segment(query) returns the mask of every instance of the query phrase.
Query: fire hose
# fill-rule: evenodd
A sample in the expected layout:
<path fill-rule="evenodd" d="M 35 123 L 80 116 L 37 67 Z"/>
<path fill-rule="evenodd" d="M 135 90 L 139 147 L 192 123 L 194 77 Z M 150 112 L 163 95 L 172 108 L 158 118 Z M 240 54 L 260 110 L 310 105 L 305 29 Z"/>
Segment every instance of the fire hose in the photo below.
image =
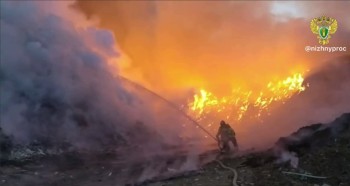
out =
<path fill-rule="evenodd" d="M 164 101 L 166 103 L 171 107 L 177 111 L 186 118 L 192 123 L 198 127 L 212 138 L 216 141 L 218 141 L 211 133 L 204 128 L 195 120 L 187 114 L 180 108 L 176 105 L 170 101 L 158 94 L 137 83 L 130 80 L 122 76 L 119 76 L 120 79 L 129 83 L 137 87 L 147 91 L 148 92 Z"/>
<path fill-rule="evenodd" d="M 231 171 L 231 173 L 232 171 L 234 175 L 232 181 L 232 185 L 234 186 L 238 186 L 237 182 L 238 174 L 236 170 L 236 169 L 229 167 L 225 165 L 219 160 L 216 159 L 215 161 L 219 163 L 219 165 L 223 168 Z"/>
<path fill-rule="evenodd" d="M 141 85 L 126 78 L 121 76 L 119 76 L 119 78 L 125 81 L 134 85 L 135 86 L 145 90 L 155 96 L 159 98 L 168 104 L 169 106 L 173 108 L 199 128 L 207 134 L 219 144 L 219 149 L 221 149 L 221 147 L 219 143 L 219 140 L 215 137 L 208 131 L 199 124 L 198 122 L 188 115 L 181 109 L 173 103 L 163 97 L 152 91 L 146 88 Z M 219 163 L 219 164 L 222 168 L 230 170 L 232 173 L 233 171 L 234 176 L 232 180 L 232 185 L 234 186 L 238 186 L 237 182 L 238 174 L 236 170 L 236 169 L 229 167 L 225 165 L 219 160 L 216 159 L 215 161 Z"/>

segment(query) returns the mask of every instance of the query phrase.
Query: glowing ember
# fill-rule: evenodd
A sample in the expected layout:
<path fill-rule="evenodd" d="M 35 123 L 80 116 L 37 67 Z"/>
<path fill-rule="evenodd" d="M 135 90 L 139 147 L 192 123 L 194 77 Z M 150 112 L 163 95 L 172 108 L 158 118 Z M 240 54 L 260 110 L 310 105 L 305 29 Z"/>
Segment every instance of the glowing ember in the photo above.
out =
<path fill-rule="evenodd" d="M 194 99 L 188 103 L 189 110 L 189 114 L 199 120 L 205 119 L 209 116 L 219 116 L 223 119 L 227 119 L 240 121 L 244 117 L 245 117 L 249 111 L 249 117 L 260 118 L 263 112 L 268 113 L 270 105 L 274 102 L 282 101 L 282 103 L 289 98 L 294 94 L 304 91 L 306 87 L 303 85 L 304 79 L 301 73 L 297 73 L 283 80 L 275 82 L 270 82 L 267 84 L 266 89 L 258 92 L 254 92 L 250 90 L 243 90 L 239 88 L 233 90 L 231 95 L 222 97 L 218 97 L 211 93 L 203 89 L 200 90 L 199 93 L 194 95 Z M 213 123 L 208 123 L 209 128 Z"/>

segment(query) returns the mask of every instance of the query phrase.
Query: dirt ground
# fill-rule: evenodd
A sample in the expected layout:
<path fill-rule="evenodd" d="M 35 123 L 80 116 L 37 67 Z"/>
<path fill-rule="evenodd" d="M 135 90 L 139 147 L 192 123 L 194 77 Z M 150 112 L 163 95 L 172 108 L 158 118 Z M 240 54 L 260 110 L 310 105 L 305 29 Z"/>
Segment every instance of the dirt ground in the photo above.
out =
<path fill-rule="evenodd" d="M 299 164 L 298 168 L 290 168 L 289 164 L 278 165 L 273 162 L 259 164 L 261 163 L 258 162 L 267 158 L 262 154 L 253 154 L 233 159 L 227 159 L 223 160 L 224 164 L 231 167 L 236 167 L 238 174 L 237 184 L 241 186 L 247 186 L 251 185 L 258 186 L 350 186 L 350 135 L 347 133 L 335 139 L 328 144 L 312 151 L 304 152 L 304 155 L 299 158 Z M 229 170 L 222 168 L 217 162 L 212 162 L 204 167 L 194 175 L 148 184 L 151 186 L 228 186 L 232 185 L 233 173 Z M 287 174 L 287 172 L 304 174 L 327 178 L 312 178 L 305 176 Z"/>
<path fill-rule="evenodd" d="M 236 168 L 238 175 L 237 183 L 241 186 L 247 186 L 251 185 L 258 186 L 318 186 L 350 186 L 350 156 L 349 137 L 342 137 L 327 146 L 306 154 L 300 158 L 298 169 L 292 169 L 288 164 L 284 165 L 277 165 L 272 162 L 260 165 L 258 162 L 266 157 L 260 154 L 253 154 L 236 158 L 221 160 L 225 165 L 231 167 Z M 67 161 L 65 160 L 58 160 L 55 162 L 45 161 L 33 162 L 23 165 L 10 164 L 2 166 L 0 170 L 0 185 L 5 186 L 46 186 L 50 185 L 55 186 L 118 186 L 123 177 L 122 170 L 112 162 L 97 163 L 89 166 L 85 166 L 76 161 L 69 165 L 65 163 L 60 166 L 60 161 Z M 138 185 L 147 186 L 228 186 L 232 185 L 233 173 L 229 170 L 223 168 L 216 162 L 211 162 L 203 167 L 199 170 L 187 173 L 181 176 L 161 181 L 144 183 Z M 315 176 L 328 177 L 326 178 L 310 178 L 305 176 L 291 175 L 285 174 L 284 171 L 289 172 L 314 175 Z"/>
<path fill-rule="evenodd" d="M 174 176 L 163 177 L 145 182 L 140 182 L 142 177 L 152 177 L 152 175 L 145 175 L 143 171 L 151 166 L 157 167 L 158 172 L 152 172 L 156 175 L 171 172 L 169 168 L 178 165 L 182 165 L 186 158 L 173 158 L 180 156 L 172 154 L 172 160 L 165 158 L 163 159 L 158 157 L 148 161 L 128 163 L 113 155 L 105 155 L 93 158 L 84 158 L 79 154 L 67 154 L 63 156 L 41 158 L 24 162 L 13 161 L 1 162 L 0 167 L 0 186 L 122 186 L 126 185 L 141 186 L 230 186 L 234 177 L 233 171 L 223 168 L 217 161 L 208 161 L 199 169 L 189 172 L 184 172 L 178 173 Z M 313 130 L 317 132 L 307 138 L 296 141 L 289 141 L 284 138 L 280 141 L 289 143 L 286 147 L 297 150 L 298 164 L 297 168 L 291 168 L 289 161 L 282 164 L 277 164 L 275 159 L 270 155 L 269 150 L 262 152 L 247 153 L 243 155 L 232 158 L 220 158 L 221 162 L 226 166 L 233 168 L 238 172 L 237 185 L 244 186 L 350 186 L 350 113 L 339 119 L 335 120 L 334 125 L 340 127 L 341 131 L 336 137 L 329 135 L 333 132 L 328 128 L 322 128 L 322 125 L 312 125 L 299 130 L 293 134 L 297 135 L 298 131 L 307 130 Z M 217 153 L 213 150 L 208 156 Z M 211 160 L 216 159 L 211 156 Z"/>

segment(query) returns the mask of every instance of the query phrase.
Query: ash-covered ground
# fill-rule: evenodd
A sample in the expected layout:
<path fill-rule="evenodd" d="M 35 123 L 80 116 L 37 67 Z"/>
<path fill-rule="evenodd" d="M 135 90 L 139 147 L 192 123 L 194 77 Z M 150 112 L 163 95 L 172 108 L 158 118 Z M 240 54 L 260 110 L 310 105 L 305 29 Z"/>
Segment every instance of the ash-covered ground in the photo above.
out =
<path fill-rule="evenodd" d="M 218 151 L 213 151 L 196 157 L 202 160 L 203 166 L 197 170 L 181 172 L 176 172 L 176 170 L 186 165 L 186 157 L 176 154 L 150 159 L 146 162 L 128 162 L 120 159 L 113 153 L 105 153 L 98 156 L 70 153 L 58 156 L 50 156 L 22 161 L 1 161 L 0 177 L 1 184 L 5 186 L 20 186 L 25 185 L 29 186 L 60 185 L 86 185 L 90 186 L 125 185 L 175 186 L 179 185 L 214 186 L 227 186 L 232 185 L 233 173 L 212 159 L 217 157 Z M 238 185 L 256 185 L 260 186 L 275 185 L 307 186 L 324 185 L 345 186 L 350 183 L 350 113 L 342 115 L 332 122 L 327 124 L 316 124 L 304 127 L 286 137 L 280 138 L 273 148 L 265 151 L 248 153 L 234 157 L 222 157 L 221 161 L 227 166 L 236 169 L 238 174 L 237 179 Z M 142 175 L 146 169 L 152 166 L 162 166 L 162 172 L 153 175 Z M 6 147 L 2 144 L 2 148 Z"/>
<path fill-rule="evenodd" d="M 328 124 L 316 124 L 304 127 L 284 138 L 280 138 L 273 149 L 261 152 L 248 154 L 237 158 L 224 159 L 222 162 L 227 165 L 236 169 L 238 173 L 237 185 L 275 186 L 289 185 L 292 186 L 312 186 L 321 185 L 344 186 L 349 185 L 350 181 L 350 113 L 343 115 L 332 122 Z M 224 169 L 216 162 L 211 162 L 192 175 L 150 184 L 153 186 L 169 186 L 182 185 L 211 186 L 215 185 L 226 186 L 232 185 L 233 174 L 230 170 Z M 284 149 L 283 153 L 294 154 L 290 156 L 286 154 L 282 155 L 277 155 L 280 149 Z M 292 156 L 297 158 L 297 165 L 292 165 Z"/>

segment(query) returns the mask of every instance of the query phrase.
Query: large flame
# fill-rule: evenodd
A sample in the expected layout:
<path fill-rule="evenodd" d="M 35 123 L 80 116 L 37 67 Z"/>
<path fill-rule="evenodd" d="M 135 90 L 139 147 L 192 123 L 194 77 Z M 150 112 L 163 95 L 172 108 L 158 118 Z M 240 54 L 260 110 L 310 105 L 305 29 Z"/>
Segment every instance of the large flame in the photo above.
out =
<path fill-rule="evenodd" d="M 246 145 L 267 142 L 272 136 L 276 138 L 291 130 L 286 124 L 273 131 L 266 132 L 255 141 L 250 139 L 261 126 L 267 127 L 274 122 L 285 122 L 277 111 L 277 107 L 293 95 L 305 90 L 303 83 L 306 68 L 313 71 L 325 64 L 327 60 L 344 53 L 312 53 L 304 52 L 304 46 L 316 44 L 317 40 L 310 30 L 309 25 L 311 19 L 318 16 L 315 7 L 328 7 L 320 12 L 338 16 L 339 21 L 345 25 L 347 12 L 344 5 L 336 5 L 332 3 L 326 6 L 322 4 L 297 3 L 292 6 L 285 4 L 280 10 L 286 7 L 296 8 L 304 11 L 305 15 L 291 16 L 284 11 L 282 16 L 272 10 L 276 3 L 262 2 L 257 6 L 255 2 L 241 2 L 233 3 L 229 1 L 202 2 L 198 1 L 175 2 L 165 1 L 148 1 L 136 2 L 116 1 L 105 3 L 94 1 L 78 1 L 79 8 L 89 17 L 99 17 L 101 27 L 111 29 L 115 35 L 121 56 L 115 63 L 117 74 L 136 82 L 170 101 L 176 106 L 183 105 L 182 109 L 195 119 L 199 120 L 200 124 L 211 132 L 219 126 L 208 127 L 222 119 L 227 121 L 235 128 L 240 144 Z M 344 38 L 340 35 L 331 42 L 335 45 L 344 45 Z M 168 118 L 164 128 L 180 124 Z M 167 111 L 157 108 L 158 117 L 165 115 Z M 186 126 L 183 130 L 189 133 L 198 131 Z M 305 33 L 302 38 L 297 30 Z M 157 107 L 152 103 L 148 107 Z"/>
<path fill-rule="evenodd" d="M 269 82 L 263 90 L 256 92 L 239 88 L 234 89 L 230 95 L 221 97 L 216 96 L 212 93 L 204 89 L 200 89 L 198 93 L 194 95 L 193 99 L 189 101 L 188 106 L 189 108 L 188 113 L 200 121 L 208 119 L 211 116 L 215 117 L 219 116 L 225 119 L 240 121 L 245 117 L 260 119 L 262 114 L 269 114 L 269 107 L 275 102 L 281 102 L 283 103 L 294 94 L 299 93 L 305 90 L 307 85 L 303 85 L 304 79 L 302 73 L 296 73 L 291 76 L 279 81 L 273 82 Z M 210 121 L 207 126 L 210 127 L 213 123 Z"/>

